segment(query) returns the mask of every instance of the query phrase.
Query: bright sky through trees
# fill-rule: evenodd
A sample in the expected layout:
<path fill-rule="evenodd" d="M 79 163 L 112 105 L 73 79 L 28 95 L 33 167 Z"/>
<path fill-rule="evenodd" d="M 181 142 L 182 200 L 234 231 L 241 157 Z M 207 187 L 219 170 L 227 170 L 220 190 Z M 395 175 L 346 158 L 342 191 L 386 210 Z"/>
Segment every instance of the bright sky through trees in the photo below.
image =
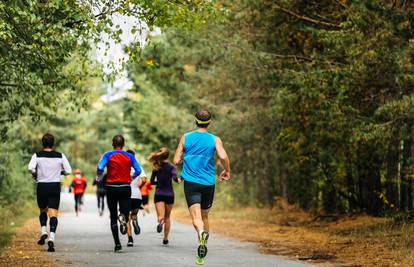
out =
<path fill-rule="evenodd" d="M 113 23 L 112 30 L 122 30 L 118 40 L 114 40 L 110 35 L 104 32 L 101 33 L 101 37 L 102 41 L 97 44 L 97 60 L 103 64 L 103 70 L 106 75 L 114 74 L 114 80 L 106 85 L 108 91 L 100 98 L 105 102 L 109 102 L 117 100 L 126 96 L 126 91 L 132 89 L 133 83 L 127 78 L 127 72 L 124 67 L 129 59 L 129 55 L 124 51 L 124 47 L 129 45 L 134 44 L 143 48 L 148 41 L 149 36 L 160 34 L 160 29 L 156 27 L 152 32 L 146 23 L 136 18 L 136 17 L 115 13 L 110 16 Z"/>

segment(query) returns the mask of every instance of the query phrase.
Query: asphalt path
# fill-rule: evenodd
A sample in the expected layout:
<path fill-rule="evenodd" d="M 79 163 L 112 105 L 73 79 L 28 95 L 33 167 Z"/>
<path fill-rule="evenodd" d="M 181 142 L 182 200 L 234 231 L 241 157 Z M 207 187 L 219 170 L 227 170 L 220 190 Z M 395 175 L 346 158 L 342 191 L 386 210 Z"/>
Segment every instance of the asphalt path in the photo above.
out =
<path fill-rule="evenodd" d="M 173 221 L 170 237 L 170 245 L 162 245 L 162 235 L 156 232 L 156 219 L 153 213 L 145 216 L 139 215 L 139 223 L 142 230 L 140 235 L 134 236 L 135 246 L 131 248 L 126 246 L 127 240 L 126 236 L 120 235 L 123 248 L 123 253 L 113 253 L 114 244 L 110 230 L 109 215 L 107 209 L 101 218 L 98 214 L 95 195 L 85 195 L 81 213 L 77 218 L 73 206 L 74 202 L 72 194 L 62 193 L 61 200 L 61 209 L 62 213 L 59 217 L 59 223 L 55 243 L 56 251 L 53 255 L 58 263 L 63 263 L 73 266 L 158 266 L 195 266 L 195 256 L 197 245 L 195 232 L 192 226 L 179 223 Z M 208 246 L 209 251 L 205 261 L 205 266 L 268 267 L 302 267 L 311 265 L 274 256 L 260 254 L 254 244 L 224 237 L 213 232 L 210 235 Z"/>

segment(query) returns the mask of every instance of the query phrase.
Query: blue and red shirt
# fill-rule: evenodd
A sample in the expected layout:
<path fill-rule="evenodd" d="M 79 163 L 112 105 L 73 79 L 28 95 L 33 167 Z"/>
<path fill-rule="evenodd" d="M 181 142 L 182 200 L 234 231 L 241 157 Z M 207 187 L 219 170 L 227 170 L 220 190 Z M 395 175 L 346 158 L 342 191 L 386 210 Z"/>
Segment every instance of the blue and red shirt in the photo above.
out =
<path fill-rule="evenodd" d="M 139 164 L 133 155 L 127 152 L 120 149 L 117 149 L 104 153 L 98 164 L 97 169 L 97 174 L 100 175 L 104 172 L 105 167 L 107 167 L 107 173 L 106 184 L 127 184 L 129 185 L 132 179 L 131 176 L 131 168 L 134 168 L 135 172 L 133 177 L 137 177 L 141 172 L 141 168 Z"/>

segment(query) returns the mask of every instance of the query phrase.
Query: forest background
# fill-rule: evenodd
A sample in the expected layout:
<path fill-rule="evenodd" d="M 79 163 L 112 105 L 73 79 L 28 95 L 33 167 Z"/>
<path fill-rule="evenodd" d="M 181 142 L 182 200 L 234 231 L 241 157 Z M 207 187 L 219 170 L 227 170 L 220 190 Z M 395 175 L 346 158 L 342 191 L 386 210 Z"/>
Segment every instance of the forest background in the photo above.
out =
<path fill-rule="evenodd" d="M 56 135 L 58 150 L 66 154 L 74 168 L 81 168 L 89 181 L 93 178 L 97 162 L 104 151 L 109 150 L 112 136 L 121 133 L 125 135 L 128 147 L 133 148 L 149 173 L 150 169 L 145 160 L 150 152 L 165 146 L 174 151 L 181 134 L 194 128 L 193 115 L 200 106 L 213 112 L 212 132 L 221 137 L 232 161 L 232 182 L 218 188 L 218 206 L 224 209 L 235 205 L 274 208 L 280 199 L 314 215 L 363 213 L 408 221 L 413 215 L 414 29 L 414 2 L 384 0 L 362 1 L 331 0 L 313 1 L 298 0 L 174 1 L 127 0 L 78 2 L 74 1 L 15 1 L 0 2 L 0 132 L 0 212 L 3 225 L 9 224 L 14 215 L 19 214 L 34 198 L 34 182 L 26 169 L 30 157 L 40 146 L 40 136 L 47 131 Z M 104 101 L 104 96 L 117 74 L 107 75 L 105 68 L 96 58 L 96 43 L 101 42 L 102 31 L 119 41 L 122 30 L 111 21 L 116 14 L 138 18 L 147 28 L 145 42 L 132 42 L 123 48 L 130 58 L 122 64 L 134 86 L 116 101 Z M 143 30 L 140 23 L 132 28 L 131 35 Z M 161 29 L 161 34 L 147 34 L 154 27 Z"/>

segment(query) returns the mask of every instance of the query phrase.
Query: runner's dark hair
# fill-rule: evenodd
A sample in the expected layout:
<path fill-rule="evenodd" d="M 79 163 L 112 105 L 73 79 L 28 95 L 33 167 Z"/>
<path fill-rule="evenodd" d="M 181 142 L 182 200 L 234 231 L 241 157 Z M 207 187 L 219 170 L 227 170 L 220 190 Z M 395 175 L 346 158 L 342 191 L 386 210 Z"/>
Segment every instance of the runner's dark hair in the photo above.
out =
<path fill-rule="evenodd" d="M 195 115 L 196 119 L 200 120 L 201 121 L 209 121 L 211 119 L 211 115 L 210 111 L 209 111 L 205 109 L 199 109 Z M 196 121 L 196 123 L 197 127 L 202 128 L 206 128 L 208 127 L 210 123 L 202 124 L 201 124 Z"/>
<path fill-rule="evenodd" d="M 115 135 L 112 140 L 112 146 L 115 148 L 123 148 L 125 144 L 125 140 L 123 136 L 121 135 Z"/>
<path fill-rule="evenodd" d="M 42 138 L 42 142 L 43 148 L 53 148 L 54 144 L 54 136 L 52 134 L 48 133 L 44 134 Z"/>

